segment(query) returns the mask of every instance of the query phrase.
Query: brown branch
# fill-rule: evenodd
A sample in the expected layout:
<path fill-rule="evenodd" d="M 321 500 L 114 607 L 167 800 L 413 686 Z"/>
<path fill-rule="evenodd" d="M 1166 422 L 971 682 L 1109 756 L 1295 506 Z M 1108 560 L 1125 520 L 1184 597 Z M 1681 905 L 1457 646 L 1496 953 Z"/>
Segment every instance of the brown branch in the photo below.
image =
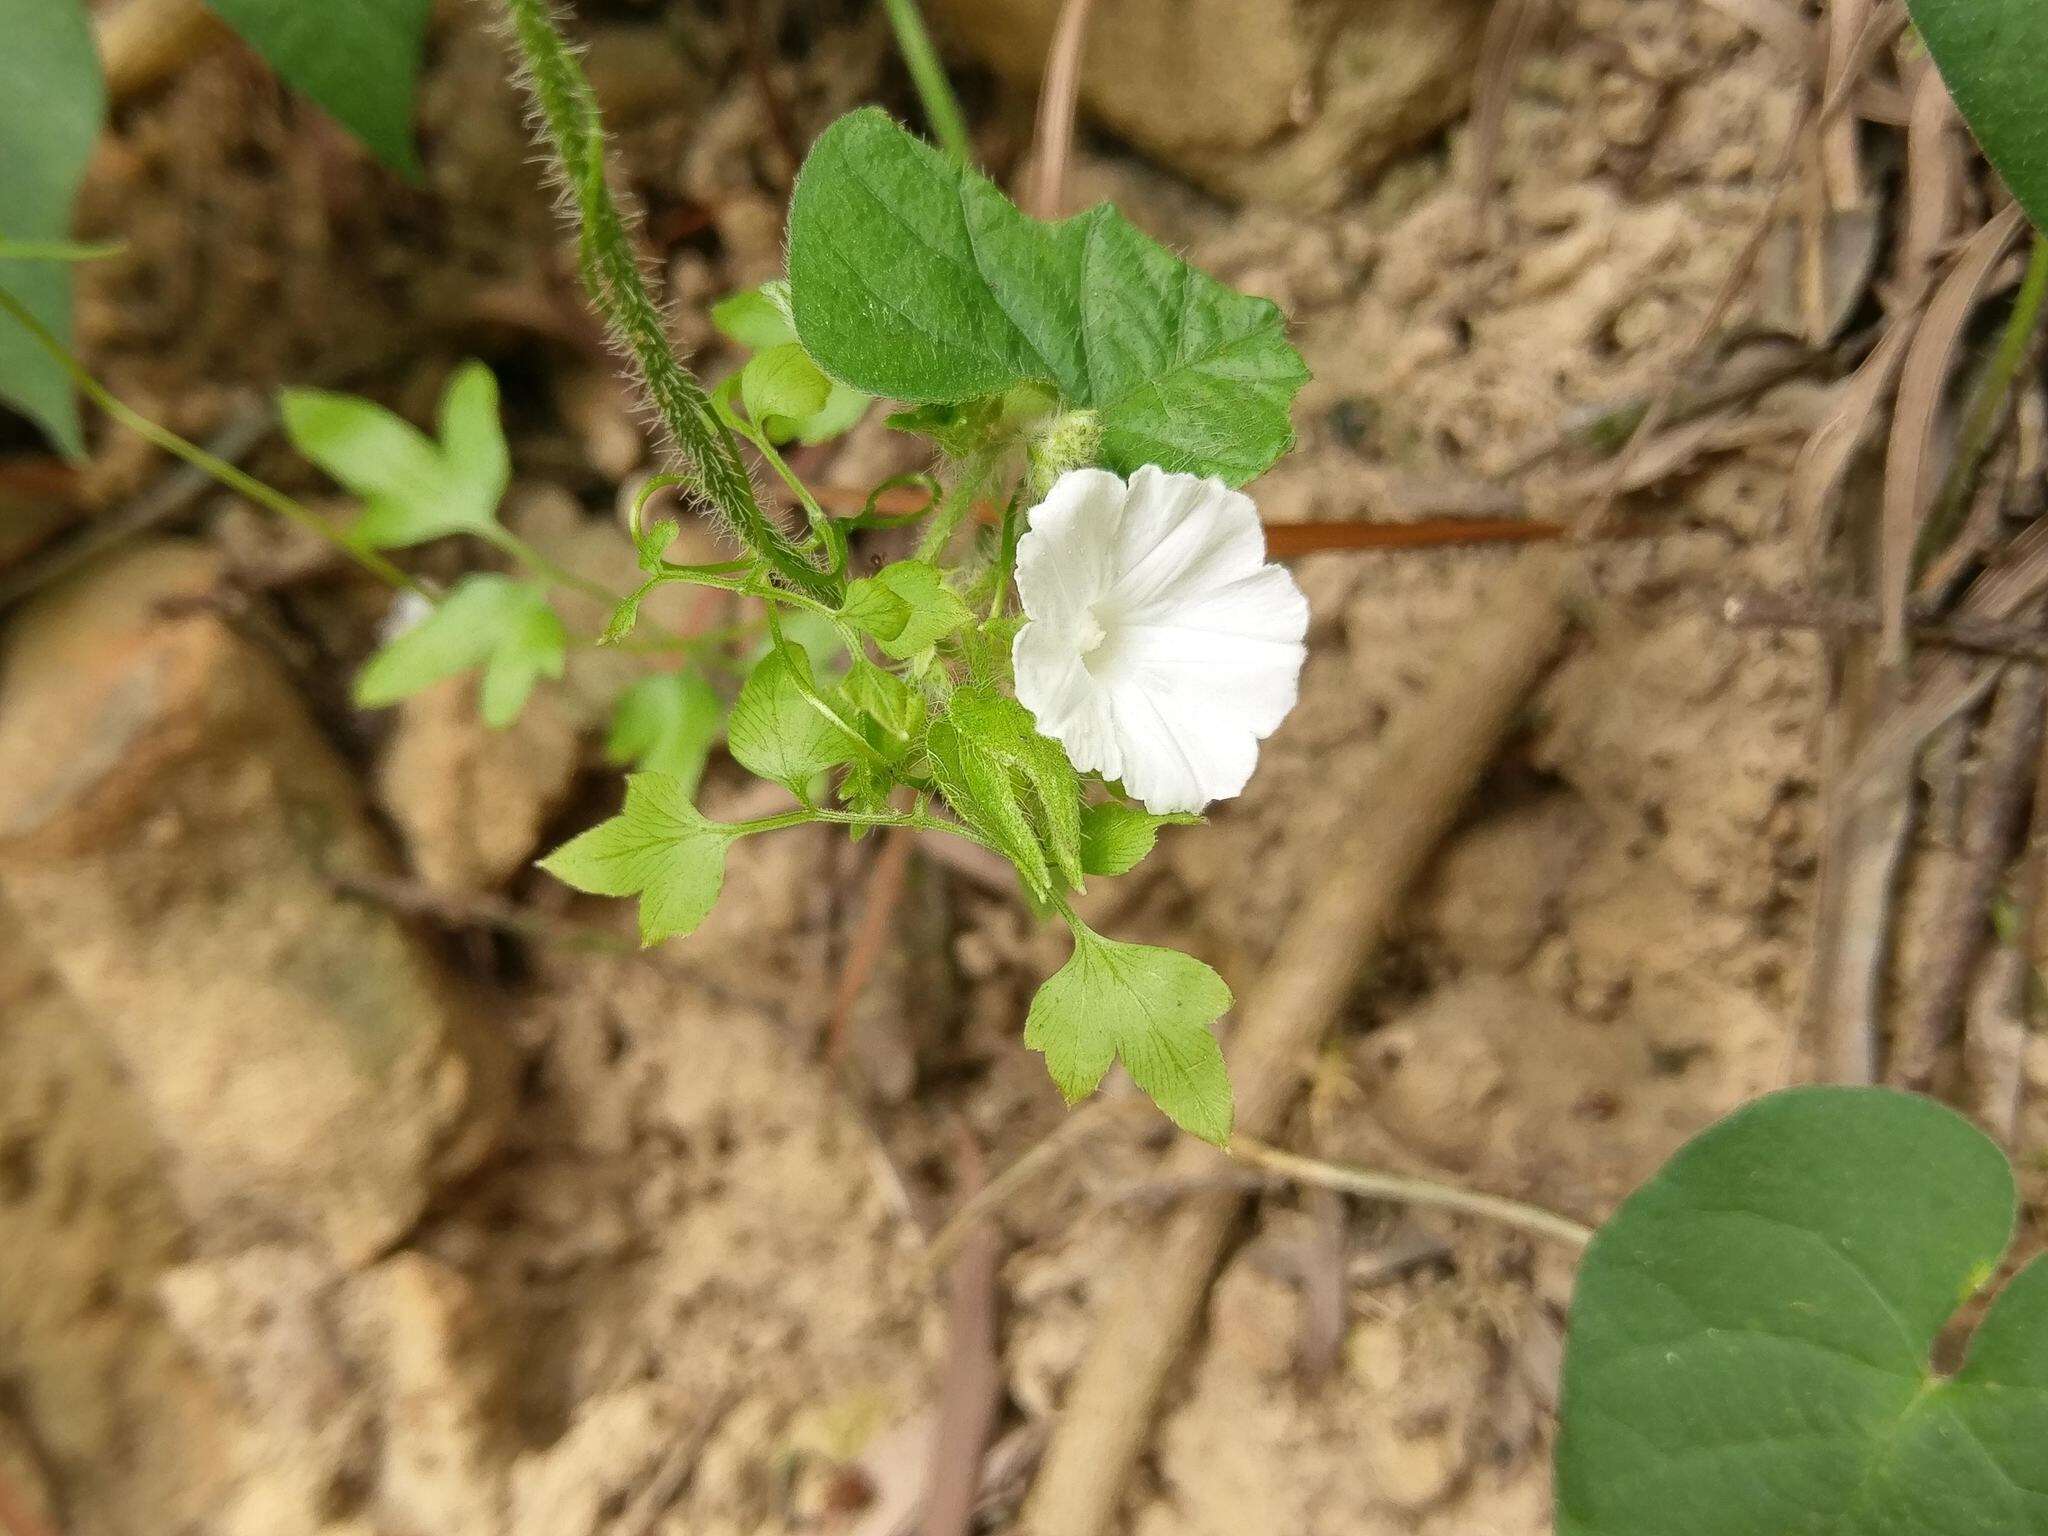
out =
<path fill-rule="evenodd" d="M 916 845 L 915 828 L 893 827 L 884 832 L 866 884 L 861 915 L 838 978 L 826 1030 L 825 1053 L 827 1061 L 836 1068 L 843 1064 L 854 1012 L 866 990 L 895 929 L 895 916 L 908 883 L 911 855 Z"/>
<path fill-rule="evenodd" d="M 1024 209 L 1037 219 L 1054 220 L 1061 214 L 1067 168 L 1071 155 L 1087 29 L 1093 0 L 1064 0 L 1049 46 L 1035 128 L 1032 172 Z"/>
<path fill-rule="evenodd" d="M 1874 602 L 1812 596 L 1742 593 L 1725 598 L 1720 612 L 1725 622 L 1737 628 L 1794 629 L 1876 632 L 1881 622 Z M 1960 616 L 1945 620 L 1916 621 L 1907 627 L 1915 643 L 2014 659 L 2048 661 L 2048 630 L 2031 624 L 1972 619 Z"/>
<path fill-rule="evenodd" d="M 1001 1402 L 1003 1378 L 999 1354 L 998 1313 L 1000 1301 L 999 1269 L 1004 1245 L 999 1230 L 985 1225 L 977 1228 L 949 1269 L 947 1368 L 941 1386 L 922 1536 L 967 1536 L 979 1500 L 984 1456 Z M 983 1158 L 971 1132 L 963 1125 L 956 1127 L 963 1173 L 962 1187 L 970 1196 L 984 1184 Z"/>
<path fill-rule="evenodd" d="M 1559 567 L 1546 561 L 1521 567 L 1485 617 L 1474 624 L 1439 669 L 1434 686 L 1399 717 L 1355 803 L 1362 808 L 1333 859 L 1319 866 L 1274 956 L 1239 1008 L 1229 1050 L 1238 1135 L 1268 1139 L 1280 1128 L 1319 1040 L 1344 1003 L 1408 891 L 1498 750 L 1564 637 L 1564 584 Z M 1026 1508 L 1025 1528 L 1036 1536 L 1101 1536 L 1145 1444 L 1167 1375 L 1193 1333 L 1202 1302 L 1243 1210 L 1243 1196 L 1227 1193 L 1190 1200 L 1135 1241 L 1107 1299 Z M 1208 1148 L 1191 1142 L 1178 1149 L 1165 1168 L 1169 1177 L 1213 1168 Z"/>

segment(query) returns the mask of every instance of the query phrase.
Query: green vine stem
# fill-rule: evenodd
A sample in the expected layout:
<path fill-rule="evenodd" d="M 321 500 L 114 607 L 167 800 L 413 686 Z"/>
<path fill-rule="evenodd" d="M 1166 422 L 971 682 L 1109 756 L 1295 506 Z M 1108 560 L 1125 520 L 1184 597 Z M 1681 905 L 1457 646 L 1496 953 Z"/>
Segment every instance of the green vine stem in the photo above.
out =
<path fill-rule="evenodd" d="M 0 311 L 20 325 L 63 370 L 85 396 L 118 423 L 236 493 L 320 537 L 372 575 L 392 587 L 431 597 L 421 583 L 376 551 L 357 545 L 303 504 L 137 412 L 105 388 L 47 327 L 6 290 L 0 287 Z"/>
<path fill-rule="evenodd" d="M 609 186 L 598 109 L 586 76 L 554 23 L 547 0 L 503 0 L 522 63 L 521 78 L 532 99 L 566 189 L 565 206 L 577 220 L 579 264 L 584 284 L 619 348 L 631 362 L 676 454 L 693 470 L 693 483 L 736 540 L 762 559 L 778 579 L 819 597 L 834 595 L 834 584 L 804 557 L 762 509 L 735 442 L 702 387 L 674 356 L 659 312 L 647 290 L 627 227 Z"/>
<path fill-rule="evenodd" d="M 973 164 L 972 145 L 963 114 L 915 0 L 886 0 L 886 8 L 900 53 L 909 72 L 929 124 L 940 146 L 962 164 Z"/>

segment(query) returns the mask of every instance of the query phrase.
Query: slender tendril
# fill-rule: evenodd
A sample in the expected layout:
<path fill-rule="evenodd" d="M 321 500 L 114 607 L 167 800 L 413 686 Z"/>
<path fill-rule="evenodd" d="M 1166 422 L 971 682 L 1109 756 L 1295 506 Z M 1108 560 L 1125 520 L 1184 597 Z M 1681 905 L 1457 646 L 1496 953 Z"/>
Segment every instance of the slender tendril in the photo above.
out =
<path fill-rule="evenodd" d="M 430 597 L 423 585 L 376 551 L 356 544 L 303 504 L 137 412 L 105 388 L 41 321 L 5 289 L 0 287 L 0 311 L 19 324 L 64 371 L 83 394 L 116 421 L 155 446 L 189 464 L 227 488 L 320 537 L 373 576 L 395 588 Z"/>
<path fill-rule="evenodd" d="M 660 313 L 647 290 L 631 238 L 608 181 L 599 112 L 588 80 L 553 20 L 547 0 L 503 0 L 524 69 L 521 74 L 561 173 L 578 226 L 579 269 L 593 302 L 619 347 L 631 361 L 675 451 L 693 470 L 692 482 L 738 540 L 762 559 L 779 579 L 817 596 L 831 595 L 834 584 L 808 561 L 764 513 L 730 432 L 717 416 L 707 393 L 673 355 Z"/>

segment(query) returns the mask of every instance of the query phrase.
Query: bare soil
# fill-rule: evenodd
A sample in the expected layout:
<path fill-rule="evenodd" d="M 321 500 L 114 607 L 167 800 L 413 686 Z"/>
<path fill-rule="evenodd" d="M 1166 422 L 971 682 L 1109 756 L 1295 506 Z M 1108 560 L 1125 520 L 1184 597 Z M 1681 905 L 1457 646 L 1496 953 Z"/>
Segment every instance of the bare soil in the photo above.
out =
<path fill-rule="evenodd" d="M 287 579 L 306 551 L 226 500 L 206 501 L 199 527 L 261 591 L 279 656 L 370 794 L 411 871 L 448 897 L 509 899 L 539 918 L 539 936 L 444 921 L 434 941 L 514 1060 L 518 1098 L 501 1147 L 382 1259 L 350 1269 L 305 1235 L 212 1231 L 173 1198 L 137 1095 L 28 943 L 0 927 L 0 1470 L 67 1533 L 893 1535 L 922 1486 L 946 1349 L 944 1295 L 921 1250 L 965 1184 L 961 1130 L 1001 1169 L 1067 1114 L 1019 1035 L 1023 1000 L 1063 950 L 1015 901 L 919 856 L 891 952 L 833 1070 L 820 1047 L 874 853 L 801 832 L 736 848 L 724 903 L 697 938 L 644 955 L 579 943 L 584 927 L 629 934 L 625 908 L 570 901 L 526 863 L 616 793 L 591 741 L 615 675 L 582 674 L 505 739 L 488 735 L 455 689 L 378 719 L 346 710 L 344 678 L 372 641 L 382 599 L 334 579 Z M 1788 382 L 1704 436 L 1623 507 L 1636 536 L 1587 549 L 1575 640 L 1316 1061 L 1290 1145 L 1333 1159 L 1432 1173 L 1597 1221 L 1685 1137 L 1744 1098 L 1789 1080 L 1816 855 L 1817 649 L 1806 639 L 1723 625 L 1721 593 L 1786 585 L 1801 566 L 1783 490 L 1819 391 Z M 1674 366 L 1756 218 L 1797 101 L 1790 67 L 1713 7 L 1676 0 L 1569 0 L 1512 91 L 1490 212 L 1474 200 L 1474 136 L 1461 120 L 1327 211 L 1224 204 L 1108 139 L 1085 140 L 1069 201 L 1107 197 L 1199 264 L 1284 306 L 1316 378 L 1300 400 L 1301 449 L 1254 489 L 1269 520 L 1413 518 L 1499 478 L 1588 415 L 1656 388 Z M 526 527 L 593 569 L 624 558 L 615 495 L 646 451 L 577 301 L 494 41 L 465 10 L 439 27 L 423 116 L 428 181 L 401 193 L 238 53 L 211 56 L 124 113 L 91 181 L 86 226 L 132 248 L 87 285 L 81 336 L 96 366 L 141 408 L 201 437 L 279 382 L 341 382 L 423 412 L 452 362 L 479 353 L 504 374 Z M 1274 1189 L 1221 1278 L 1127 1510 L 1135 1536 L 1529 1534 L 1549 1529 L 1548 1458 L 1572 1254 L 1466 1221 Z M 1387 719 L 1413 697 L 1517 552 L 1461 549 L 1311 555 L 1296 567 L 1316 615 L 1302 701 L 1243 797 L 1092 898 L 1120 935 L 1187 946 L 1239 983 L 1257 972 L 1346 819 Z M 696 363 L 723 368 L 702 304 L 777 269 L 786 155 L 738 29 L 685 8 L 593 4 L 593 66 Z M 1158 1122 L 1126 1115 L 1008 1208 L 993 1530 L 1003 1530 L 1121 1252 L 1157 1201 Z M 910 105 L 878 15 L 820 5 L 767 41 L 766 80 L 799 142 L 859 98 Z M 804 467 L 820 484 L 866 484 L 908 452 L 873 427 Z M 1030 98 L 967 72 L 998 165 L 1023 145 Z M 1527 512 L 1558 517 L 1585 497 L 1587 458 L 1569 453 L 1523 477 Z M 162 472 L 147 452 L 108 436 L 90 473 L 110 504 Z M 275 445 L 255 467 L 318 490 Z M 713 807 L 744 789 L 715 764 Z"/>

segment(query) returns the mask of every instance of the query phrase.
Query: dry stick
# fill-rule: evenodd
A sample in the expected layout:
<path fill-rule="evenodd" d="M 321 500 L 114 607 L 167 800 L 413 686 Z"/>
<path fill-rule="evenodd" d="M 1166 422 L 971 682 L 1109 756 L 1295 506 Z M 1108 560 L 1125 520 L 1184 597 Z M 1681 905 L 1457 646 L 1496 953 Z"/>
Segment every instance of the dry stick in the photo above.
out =
<path fill-rule="evenodd" d="M 827 1026 L 825 1050 L 826 1060 L 835 1067 L 842 1066 L 855 1012 L 893 935 L 895 913 L 908 883 L 911 855 L 916 845 L 916 828 L 891 827 L 883 835 L 866 883 L 861 916 L 837 982 Z"/>
<path fill-rule="evenodd" d="M 1981 738 L 1964 814 L 1964 847 L 1949 867 L 1935 900 L 1923 982 L 1915 1005 L 1899 1019 L 1885 1079 L 1892 1086 L 1925 1092 L 1933 1090 L 1944 1053 L 1955 1038 L 1969 985 L 1990 930 L 1991 905 L 2025 812 L 2030 773 L 2038 755 L 2041 714 L 2048 687 L 2038 666 L 2018 666 L 2005 671 Z"/>
<path fill-rule="evenodd" d="M 1877 631 L 1880 621 L 1874 602 L 1813 596 L 1743 593 L 1726 597 L 1720 610 L 1723 621 L 1736 628 Z M 1915 621 L 1908 631 L 1916 643 L 2017 660 L 2048 661 L 2048 629 L 2038 625 L 1958 618 L 1950 620 Z"/>
<path fill-rule="evenodd" d="M 1520 63 L 1532 45 L 1538 21 L 1549 0 L 1497 0 L 1488 19 L 1474 76 L 1472 121 L 1474 196 L 1477 226 L 1484 237 L 1492 208 L 1507 107 Z"/>
<path fill-rule="evenodd" d="M 1882 507 L 1878 594 L 1883 618 L 1879 656 L 1885 665 L 1896 667 L 1905 660 L 1905 615 L 1921 528 L 1935 498 L 1934 439 L 1941 403 L 1968 318 L 1982 298 L 1996 268 L 2021 227 L 2022 213 L 2016 204 L 1987 223 L 1967 243 L 1935 291 L 1904 358 L 1886 460 Z"/>
<path fill-rule="evenodd" d="M 996 1228 L 984 1226 L 975 1232 L 949 1270 L 947 1369 L 941 1385 L 922 1536 L 966 1536 L 979 1500 L 983 1459 L 1001 1400 L 1003 1379 L 999 1351 L 1000 1264 L 1004 1242 Z M 964 1174 L 962 1185 L 971 1195 L 983 1185 L 983 1156 L 970 1131 L 962 1124 L 956 1128 Z"/>
<path fill-rule="evenodd" d="M 1230 1148 L 1230 1154 L 1278 1176 L 1308 1185 L 1363 1197 L 1453 1211 L 1511 1225 L 1540 1236 L 1583 1248 L 1593 1237 L 1593 1228 L 1529 1203 L 1450 1186 L 1434 1181 L 1359 1168 L 1296 1154 L 1244 1136 L 1234 1136 Z"/>
<path fill-rule="evenodd" d="M 1358 813 L 1330 864 L 1316 872 L 1275 954 L 1239 1008 L 1229 1052 L 1238 1134 L 1266 1139 L 1278 1131 L 1320 1038 L 1338 1013 L 1410 888 L 1493 758 L 1562 640 L 1565 627 L 1562 570 L 1548 560 L 1516 570 L 1487 617 L 1475 623 L 1440 667 L 1433 688 L 1400 715 L 1367 784 L 1353 798 Z M 1191 1200 L 1135 1241 L 1105 1306 L 1025 1510 L 1024 1528 L 1036 1536 L 1100 1536 L 1112 1519 L 1130 1470 L 1143 1449 L 1166 1377 L 1193 1332 L 1200 1307 L 1244 1204 L 1241 1195 L 1221 1194 Z M 1168 1176 L 1210 1171 L 1213 1153 L 1188 1142 L 1165 1165 Z"/>
<path fill-rule="evenodd" d="M 1067 168 L 1071 154 L 1085 41 L 1093 0 L 1064 0 L 1051 41 L 1035 125 L 1034 161 L 1025 207 L 1036 219 L 1049 220 L 1059 218 Z"/>

